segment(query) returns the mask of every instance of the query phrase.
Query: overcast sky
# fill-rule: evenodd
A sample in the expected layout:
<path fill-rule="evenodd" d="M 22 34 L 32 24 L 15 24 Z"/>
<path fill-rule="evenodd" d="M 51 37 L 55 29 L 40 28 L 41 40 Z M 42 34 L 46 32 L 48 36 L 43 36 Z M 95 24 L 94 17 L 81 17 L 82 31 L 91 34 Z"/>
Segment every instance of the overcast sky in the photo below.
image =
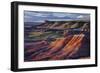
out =
<path fill-rule="evenodd" d="M 44 22 L 46 20 L 90 20 L 90 14 L 78 13 L 69 13 L 65 12 L 67 13 L 63 12 L 45 12 L 41 11 L 43 12 L 39 11 L 24 11 L 24 22 Z"/>

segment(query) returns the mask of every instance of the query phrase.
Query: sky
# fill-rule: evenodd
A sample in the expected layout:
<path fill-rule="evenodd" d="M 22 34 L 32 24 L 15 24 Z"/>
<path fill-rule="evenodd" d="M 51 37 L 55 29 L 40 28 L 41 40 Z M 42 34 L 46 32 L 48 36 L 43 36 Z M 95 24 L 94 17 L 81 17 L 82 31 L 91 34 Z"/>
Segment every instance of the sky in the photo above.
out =
<path fill-rule="evenodd" d="M 61 21 L 70 20 L 90 20 L 90 14 L 78 13 L 74 13 L 60 12 L 51 12 L 37 11 L 24 11 L 24 22 L 44 22 L 46 20 L 53 20 L 57 21 L 61 20 L 59 21 L 63 20 Z"/>

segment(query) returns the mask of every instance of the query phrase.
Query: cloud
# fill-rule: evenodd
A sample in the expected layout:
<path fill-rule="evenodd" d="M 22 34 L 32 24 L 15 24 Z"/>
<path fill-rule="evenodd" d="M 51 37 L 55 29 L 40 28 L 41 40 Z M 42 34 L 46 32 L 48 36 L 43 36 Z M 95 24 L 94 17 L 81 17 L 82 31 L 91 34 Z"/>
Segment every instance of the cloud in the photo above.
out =
<path fill-rule="evenodd" d="M 67 16 L 63 13 L 52 13 L 53 16 L 58 17 L 65 17 Z"/>
<path fill-rule="evenodd" d="M 35 12 L 29 11 L 25 11 L 24 14 L 31 17 L 37 16 L 35 17 L 46 17 L 50 16 L 50 14 L 42 12 Z"/>
<path fill-rule="evenodd" d="M 77 16 L 77 19 L 86 20 L 90 20 L 90 15 L 88 14 L 82 14 L 84 15 L 80 14 L 82 15 Z"/>
<path fill-rule="evenodd" d="M 53 16 L 62 18 L 65 17 L 72 17 L 74 15 L 71 13 L 67 13 L 63 12 L 65 13 L 53 13 Z"/>
<path fill-rule="evenodd" d="M 79 15 L 79 16 L 76 17 L 78 18 L 84 18 L 84 16 L 83 15 Z"/>
<path fill-rule="evenodd" d="M 41 13 L 37 13 L 33 16 L 42 17 L 48 17 L 50 15 Z"/>

